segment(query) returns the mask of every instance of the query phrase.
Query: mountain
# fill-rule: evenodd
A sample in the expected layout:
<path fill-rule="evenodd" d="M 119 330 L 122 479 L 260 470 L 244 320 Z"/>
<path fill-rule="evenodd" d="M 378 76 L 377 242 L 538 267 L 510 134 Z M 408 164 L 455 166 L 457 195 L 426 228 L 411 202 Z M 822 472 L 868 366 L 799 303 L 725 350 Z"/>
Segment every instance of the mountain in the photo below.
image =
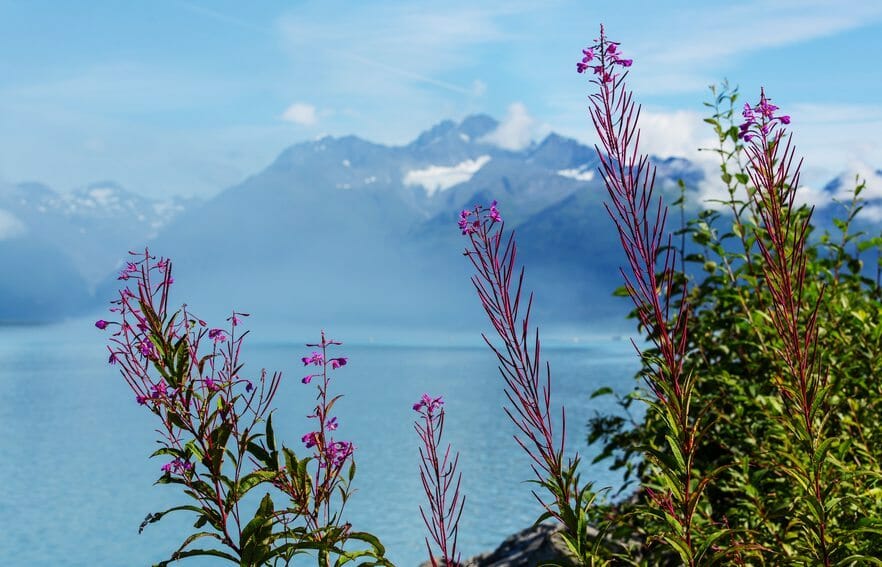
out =
<path fill-rule="evenodd" d="M 240 309 L 282 324 L 301 325 L 308 331 L 328 324 L 371 335 L 385 327 L 392 335 L 439 329 L 454 333 L 484 328 L 484 316 L 469 281 L 470 265 L 461 255 L 467 242 L 456 227 L 458 211 L 497 199 L 507 225 L 518 232 L 522 259 L 527 263 L 527 280 L 536 291 L 536 320 L 569 328 L 620 324 L 627 305 L 610 296 L 619 283 L 617 267 L 622 261 L 617 238 L 601 204 L 605 191 L 595 173 L 598 162 L 594 150 L 555 133 L 521 151 L 504 150 L 486 140 L 499 124 L 488 116 L 471 116 L 461 122 L 443 121 L 403 147 L 382 146 L 355 137 L 325 138 L 290 146 L 269 167 L 199 207 L 191 208 L 170 223 L 151 244 L 153 252 L 174 258 L 180 301 L 220 318 L 224 309 Z M 676 177 L 701 175 L 701 171 L 684 160 L 658 160 L 661 182 L 676 187 Z"/>
<path fill-rule="evenodd" d="M 148 199 L 130 192 L 112 182 L 106 181 L 78 188 L 68 193 L 59 193 L 40 183 L 0 184 L 0 261 L 4 267 L 4 274 L 0 281 L 0 321 L 47 321 L 74 315 L 94 306 L 94 290 L 125 257 L 128 247 L 141 247 L 191 202 L 182 199 L 160 200 Z"/>
<path fill-rule="evenodd" d="M 1 283 L 22 296 L 16 318 L 38 308 L 36 301 L 65 294 L 82 302 L 111 299 L 120 285 L 113 272 L 129 249 L 141 250 L 147 241 L 153 253 L 173 258 L 176 284 L 174 303 L 187 303 L 194 312 L 218 322 L 233 308 L 255 314 L 252 324 L 262 323 L 293 333 L 312 335 L 324 325 L 355 340 L 388 337 L 394 340 L 415 340 L 442 331 L 450 337 L 488 327 L 470 282 L 470 264 L 461 254 L 468 241 L 456 227 L 459 210 L 497 200 L 507 227 L 518 233 L 519 263 L 526 264 L 526 290 L 535 290 L 535 322 L 559 331 L 558 336 L 576 336 L 594 329 L 611 335 L 631 328 L 622 316 L 631 308 L 627 301 L 610 295 L 620 284 L 619 266 L 625 264 L 617 235 L 602 204 L 607 193 L 597 173 L 598 159 L 594 149 L 554 133 L 520 151 L 505 150 L 494 143 L 499 123 L 489 116 L 475 115 L 458 122 L 444 120 L 403 146 L 386 146 L 351 136 L 322 138 L 289 146 L 266 168 L 205 202 L 155 201 L 134 195 L 110 182 L 94 184 L 63 195 L 35 183 L 0 188 L 0 261 L 15 251 L 19 277 L 5 276 Z M 657 191 L 671 204 L 679 195 L 679 179 L 693 192 L 704 180 L 704 169 L 682 158 L 655 158 Z M 840 196 L 851 181 L 843 177 L 824 189 L 829 197 Z M 816 212 L 823 225 L 829 226 L 830 206 Z M 9 301 L 0 300 L 0 320 L 10 317 Z M 37 291 L 34 281 L 62 283 Z M 882 203 L 871 202 L 882 219 Z M 50 314 L 58 306 L 41 308 Z"/>

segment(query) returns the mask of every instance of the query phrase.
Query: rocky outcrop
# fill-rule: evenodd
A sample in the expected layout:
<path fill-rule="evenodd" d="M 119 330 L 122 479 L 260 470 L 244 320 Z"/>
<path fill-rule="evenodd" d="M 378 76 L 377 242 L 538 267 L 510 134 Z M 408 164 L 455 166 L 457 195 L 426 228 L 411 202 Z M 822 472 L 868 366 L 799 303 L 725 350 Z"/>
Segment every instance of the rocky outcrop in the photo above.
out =
<path fill-rule="evenodd" d="M 543 523 L 532 526 L 505 539 L 496 550 L 478 555 L 464 561 L 461 567 L 534 567 L 546 565 L 565 567 L 575 567 L 579 563 L 573 559 L 561 537 L 562 525 L 554 523 Z M 621 553 L 630 548 L 632 559 L 640 559 L 640 554 L 636 551 L 642 544 L 634 538 L 613 539 L 608 533 L 604 538 L 604 546 L 611 551 Z M 588 527 L 589 535 L 597 538 L 598 532 L 593 527 Z M 419 567 L 430 567 L 430 563 L 426 562 Z"/>
<path fill-rule="evenodd" d="M 534 567 L 546 564 L 558 565 L 568 567 L 575 564 L 569 556 L 565 545 L 559 535 L 563 528 L 558 524 L 545 523 L 535 525 L 509 537 L 494 551 L 479 555 L 464 562 L 464 567 Z"/>

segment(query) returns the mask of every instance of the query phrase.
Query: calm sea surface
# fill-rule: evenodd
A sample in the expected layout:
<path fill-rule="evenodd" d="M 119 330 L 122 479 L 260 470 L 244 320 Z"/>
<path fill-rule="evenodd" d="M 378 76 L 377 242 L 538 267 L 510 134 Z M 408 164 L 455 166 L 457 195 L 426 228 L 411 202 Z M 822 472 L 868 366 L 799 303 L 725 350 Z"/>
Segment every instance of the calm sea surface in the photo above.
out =
<path fill-rule="evenodd" d="M 138 404 L 115 368 L 106 365 L 105 335 L 83 320 L 47 327 L 0 327 L 0 475 L 3 481 L 0 503 L 0 561 L 3 565 L 144 566 L 168 558 L 194 520 L 184 513 L 169 516 L 138 534 L 138 527 L 146 514 L 186 502 L 173 486 L 153 486 L 164 460 L 146 458 L 156 448 L 155 417 Z M 461 452 L 462 490 L 468 496 L 460 530 L 460 545 L 464 557 L 495 548 L 505 537 L 531 524 L 541 511 L 524 480 L 531 478 L 528 460 L 511 438 L 514 430 L 500 407 L 505 400 L 494 357 L 486 347 L 464 348 L 404 347 L 343 345 L 337 355 L 350 357 L 350 364 L 336 373 L 332 388 L 345 396 L 335 407 L 341 423 L 338 437 L 356 443 L 356 491 L 344 514 L 356 529 L 376 533 L 386 545 L 390 559 L 400 566 L 411 567 L 425 560 L 424 531 L 417 507 L 422 501 L 412 403 L 424 392 L 445 397 L 447 413 L 446 440 Z M 545 348 L 545 356 L 552 364 L 554 401 L 566 401 L 570 455 L 577 449 L 590 461 L 595 452 L 585 443 L 586 421 L 594 412 L 612 410 L 610 396 L 589 400 L 590 391 L 607 384 L 624 393 L 633 387 L 637 360 L 628 341 L 597 341 L 575 347 Z M 300 436 L 311 429 L 305 416 L 313 406 L 315 389 L 299 383 L 304 371 L 298 360 L 307 350 L 300 344 L 253 335 L 244 356 L 246 376 L 263 368 L 283 371 L 285 378 L 276 399 L 276 434 L 300 454 Z M 596 480 L 597 486 L 618 486 L 621 480 L 602 466 L 586 467 L 582 477 Z M 184 560 L 181 565 L 217 565 L 216 561 Z"/>

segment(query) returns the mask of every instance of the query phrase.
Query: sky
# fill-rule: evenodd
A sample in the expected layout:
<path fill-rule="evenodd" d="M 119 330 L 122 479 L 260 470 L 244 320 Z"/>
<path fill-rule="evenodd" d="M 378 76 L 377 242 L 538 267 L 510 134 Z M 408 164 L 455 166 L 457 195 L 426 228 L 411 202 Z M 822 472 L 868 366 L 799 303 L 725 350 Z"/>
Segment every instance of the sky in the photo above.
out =
<path fill-rule="evenodd" d="M 758 100 L 760 88 L 793 119 L 794 140 L 805 159 L 804 177 L 817 184 L 846 170 L 868 174 L 882 167 L 882 147 L 875 136 L 882 131 L 882 6 L 878 0 L 701 2 L 637 0 L 611 2 L 510 0 L 422 2 L 159 0 L 149 2 L 0 0 L 0 182 L 38 181 L 62 191 L 109 179 L 146 196 L 211 196 L 262 170 L 288 145 L 326 135 L 355 135 L 384 144 L 405 144 L 439 121 L 485 112 L 501 121 L 499 144 L 519 148 L 553 131 L 593 144 L 586 102 L 591 85 L 574 70 L 582 49 L 597 36 L 600 22 L 634 62 L 628 81 L 642 105 L 643 149 L 653 154 L 703 159 L 695 150 L 714 141 L 703 120 L 709 85 L 728 79 L 748 101 Z"/>

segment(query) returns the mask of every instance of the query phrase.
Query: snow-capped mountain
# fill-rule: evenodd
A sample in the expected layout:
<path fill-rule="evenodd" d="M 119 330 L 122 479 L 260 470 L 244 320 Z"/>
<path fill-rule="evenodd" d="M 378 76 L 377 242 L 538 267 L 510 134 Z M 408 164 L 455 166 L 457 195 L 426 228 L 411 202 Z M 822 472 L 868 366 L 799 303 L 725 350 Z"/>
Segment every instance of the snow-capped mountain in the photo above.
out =
<path fill-rule="evenodd" d="M 4 267 L 3 276 L 0 280 L 0 320 L 46 320 L 79 312 L 90 303 L 95 286 L 106 278 L 125 257 L 127 248 L 143 246 L 146 241 L 155 237 L 164 226 L 190 204 L 187 200 L 175 199 L 164 201 L 148 199 L 130 192 L 111 182 L 100 182 L 76 189 L 68 193 L 59 193 L 39 183 L 23 183 L 15 185 L 0 185 L 0 261 Z"/>
<path fill-rule="evenodd" d="M 154 251 L 174 258 L 183 301 L 193 306 L 199 297 L 206 306 L 244 309 L 266 317 L 322 323 L 409 328 L 473 329 L 483 318 L 469 282 L 469 264 L 461 255 L 466 242 L 455 226 L 459 210 L 497 199 L 507 224 L 522 233 L 521 256 L 528 266 L 528 281 L 537 283 L 536 315 L 561 323 L 592 325 L 605 318 L 618 320 L 624 308 L 614 304 L 610 294 L 618 284 L 617 267 L 621 262 L 613 229 L 600 202 L 605 192 L 595 173 L 598 161 L 593 149 L 554 134 L 520 151 L 503 150 L 487 140 L 498 124 L 488 116 L 472 116 L 459 123 L 445 120 L 405 146 L 387 147 L 352 137 L 326 138 L 289 147 L 265 170 L 175 219 L 151 245 Z M 660 160 L 660 171 L 676 176 L 700 176 L 700 170 L 683 161 Z"/>
<path fill-rule="evenodd" d="M 610 323 L 622 324 L 628 304 L 610 296 L 620 282 L 618 267 L 624 263 L 617 236 L 602 205 L 606 192 L 597 173 L 598 160 L 594 149 L 554 133 L 520 151 L 505 150 L 494 143 L 498 122 L 481 114 L 457 122 L 443 121 L 404 146 L 384 146 L 352 136 L 327 137 L 287 147 L 266 169 L 204 202 L 156 201 L 134 195 L 111 183 L 94 184 L 63 195 L 37 184 L 0 187 L 0 262 L 13 255 L 15 270 L 3 276 L 3 297 L 32 297 L 13 301 L 15 305 L 37 305 L 27 282 L 57 282 L 56 287 L 32 288 L 41 302 L 60 295 L 101 303 L 112 297 L 118 285 L 114 272 L 128 250 L 150 245 L 152 252 L 173 258 L 178 301 L 187 303 L 204 316 L 222 316 L 234 307 L 289 326 L 293 320 L 309 333 L 324 325 L 358 328 L 473 330 L 485 320 L 469 283 L 470 267 L 462 252 L 467 242 L 455 227 L 459 210 L 497 200 L 507 226 L 518 232 L 519 258 L 527 267 L 527 285 L 537 292 L 535 308 L 538 323 L 611 329 Z M 697 191 L 705 170 L 682 158 L 656 158 L 658 190 L 672 202 L 679 195 L 678 180 L 684 180 L 688 191 Z M 0 298 L 0 321 L 28 312 Z M 831 196 L 839 195 L 850 180 L 842 178 L 823 189 Z M 878 200 L 882 219 L 882 196 L 868 191 L 867 196 Z M 831 211 L 825 208 L 817 214 L 820 220 Z"/>

